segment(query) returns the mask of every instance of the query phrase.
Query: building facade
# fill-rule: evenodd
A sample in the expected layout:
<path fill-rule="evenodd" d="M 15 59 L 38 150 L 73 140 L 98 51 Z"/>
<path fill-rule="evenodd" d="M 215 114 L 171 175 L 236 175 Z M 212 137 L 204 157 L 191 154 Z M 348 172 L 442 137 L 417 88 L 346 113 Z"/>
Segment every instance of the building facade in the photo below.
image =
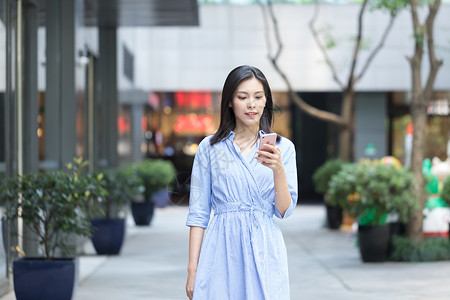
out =
<path fill-rule="evenodd" d="M 133 70 L 124 70 L 118 65 L 117 50 L 117 27 L 126 26 L 198 26 L 198 8 L 196 0 L 170 1 L 154 0 L 150 1 L 132 0 L 114 1 L 102 0 L 0 0 L 0 180 L 18 173 L 23 174 L 62 168 L 77 155 L 89 160 L 90 169 L 114 166 L 118 164 L 117 146 L 118 142 L 117 120 L 118 108 L 118 77 L 126 77 L 133 81 Z M 15 245 L 23 243 L 23 249 L 28 256 L 40 255 L 40 250 L 33 237 L 26 229 L 18 232 L 17 238 L 10 237 L 9 231 L 16 231 L 17 223 L 4 223 L 3 247 L 0 247 L 0 296 L 10 289 L 10 263 L 16 256 Z M 133 61 L 130 53 L 128 63 Z"/>
<path fill-rule="evenodd" d="M 257 66 L 265 73 L 271 85 L 275 100 L 275 131 L 292 139 L 297 148 L 300 194 L 303 199 L 314 196 L 310 174 L 322 163 L 336 153 L 336 128 L 306 115 L 288 100 L 286 86 L 266 56 L 276 49 L 276 37 L 260 6 L 251 1 L 207 1 L 183 0 L 177 1 L 155 0 L 0 0 L 0 179 L 19 173 L 28 173 L 61 168 L 75 156 L 84 156 L 92 169 L 114 166 L 124 161 L 137 161 L 145 157 L 159 157 L 172 160 L 178 169 L 176 192 L 182 198 L 188 192 L 190 168 L 199 141 L 217 128 L 220 114 L 220 94 L 226 75 L 236 66 L 246 64 Z M 383 48 L 357 86 L 354 153 L 356 161 L 362 157 L 377 158 L 387 155 L 395 155 L 403 159 L 405 151 L 404 140 L 409 119 L 408 111 L 411 83 L 409 66 L 405 57 L 413 51 L 412 27 L 409 12 L 405 10 L 398 17 Z M 279 63 L 297 91 L 308 103 L 325 110 L 339 112 L 341 93 L 308 27 L 316 6 L 312 4 L 296 4 L 307 1 L 281 1 L 273 6 L 278 22 L 283 49 Z M 434 100 L 430 106 L 428 155 L 448 155 L 443 146 L 448 141 L 450 84 L 450 47 L 447 33 L 450 28 L 450 7 L 447 2 L 441 7 L 436 24 L 437 55 L 444 61 L 436 82 Z M 335 38 L 337 45 L 329 53 L 342 81 L 349 72 L 353 38 L 356 32 L 358 4 L 329 4 L 321 5 L 317 21 L 318 27 Z M 377 43 L 388 20 L 386 12 L 367 12 L 364 28 L 365 43 L 369 48 Z M 8 249 L 17 243 L 6 234 L 0 252 L 0 295 L 10 289 L 9 264 L 16 254 Z M 24 249 L 29 255 L 38 254 L 39 249 L 25 230 Z M 370 51 L 363 52 L 357 67 L 361 68 Z"/>
<path fill-rule="evenodd" d="M 218 128 L 220 93 L 226 74 L 237 65 L 247 64 L 257 66 L 265 73 L 274 92 L 276 105 L 274 130 L 292 139 L 297 147 L 300 194 L 303 198 L 316 197 L 310 176 L 320 164 L 336 154 L 337 127 L 310 117 L 288 101 L 286 84 L 268 59 L 268 53 L 274 54 L 278 46 L 272 24 L 260 6 L 249 0 L 201 1 L 198 27 L 122 28 L 118 31 L 119 51 L 126 48 L 134 50 L 135 65 L 135 80 L 132 86 L 126 78 L 119 79 L 120 102 L 133 104 L 137 101 L 127 90 L 140 91 L 140 103 L 145 107 L 137 142 L 133 149 L 142 149 L 137 155 L 157 156 L 171 153 L 191 159 L 198 141 Z M 404 143 L 407 125 L 410 121 L 408 108 L 411 86 L 411 71 L 406 56 L 412 55 L 414 44 L 410 12 L 407 8 L 399 13 L 384 45 L 356 86 L 354 161 L 364 158 L 380 158 L 386 155 L 395 155 L 404 162 Z M 339 113 L 342 92 L 327 64 L 309 28 L 309 23 L 314 15 L 316 7 L 313 3 L 305 4 L 293 3 L 306 1 L 277 1 L 273 6 L 278 22 L 282 51 L 279 58 L 279 65 L 290 81 L 293 87 L 305 101 L 318 108 Z M 427 155 L 445 157 L 449 125 L 448 112 L 450 84 L 450 46 L 447 33 L 450 26 L 450 19 L 445 17 L 450 13 L 450 6 L 444 1 L 436 20 L 435 35 L 437 56 L 445 62 L 439 71 L 435 86 L 436 93 L 430 106 L 429 145 Z M 321 5 L 317 15 L 316 28 L 322 33 L 321 38 L 333 38 L 335 46 L 327 50 L 341 82 L 346 82 L 349 73 L 360 5 L 356 3 L 334 4 L 329 0 L 327 4 Z M 363 48 L 356 65 L 357 74 L 361 71 L 372 50 L 380 40 L 389 20 L 389 14 L 384 11 L 368 9 L 365 14 L 363 25 Z M 132 156 L 131 149 L 124 148 L 119 155 Z M 128 118 L 131 112 L 123 111 L 123 118 Z M 444 107 L 444 113 L 436 113 L 438 107 Z M 426 58 L 422 69 L 428 69 Z M 121 132 L 125 138 L 130 134 Z M 245 5 L 231 5 L 236 2 Z M 142 132 L 147 132 L 147 140 Z"/>

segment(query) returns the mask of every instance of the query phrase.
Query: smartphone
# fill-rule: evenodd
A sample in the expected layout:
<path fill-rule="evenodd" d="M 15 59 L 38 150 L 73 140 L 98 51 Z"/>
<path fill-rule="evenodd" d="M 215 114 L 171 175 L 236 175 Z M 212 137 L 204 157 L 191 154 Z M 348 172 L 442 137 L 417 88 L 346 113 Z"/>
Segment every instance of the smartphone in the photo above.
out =
<path fill-rule="evenodd" d="M 263 145 L 266 144 L 276 145 L 277 134 L 275 133 L 271 133 L 267 134 L 263 134 L 260 139 L 259 150 L 267 151 L 269 149 Z"/>

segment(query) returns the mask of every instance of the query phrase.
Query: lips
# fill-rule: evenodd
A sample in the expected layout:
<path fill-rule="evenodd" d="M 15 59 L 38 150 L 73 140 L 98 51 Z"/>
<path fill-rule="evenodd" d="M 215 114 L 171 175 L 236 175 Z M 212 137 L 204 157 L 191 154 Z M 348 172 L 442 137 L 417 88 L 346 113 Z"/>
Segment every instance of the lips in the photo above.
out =
<path fill-rule="evenodd" d="M 255 116 L 258 114 L 255 112 L 249 112 L 244 114 L 248 115 L 246 116 Z"/>

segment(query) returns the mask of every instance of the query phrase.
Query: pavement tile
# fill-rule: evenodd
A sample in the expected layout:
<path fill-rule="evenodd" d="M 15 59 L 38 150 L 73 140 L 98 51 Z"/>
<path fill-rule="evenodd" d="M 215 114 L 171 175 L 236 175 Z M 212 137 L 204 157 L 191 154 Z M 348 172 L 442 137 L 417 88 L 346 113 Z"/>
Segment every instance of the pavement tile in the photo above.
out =
<path fill-rule="evenodd" d="M 450 299 L 450 282 L 447 277 L 450 272 L 450 262 L 416 263 L 362 263 L 351 231 L 329 230 L 324 227 L 325 209 L 320 205 L 298 205 L 294 215 L 285 220 L 276 220 L 283 233 L 288 252 L 291 292 L 291 300 L 313 300 L 332 299 L 341 300 L 363 299 L 371 300 L 402 299 L 407 300 Z M 157 209 L 150 227 L 136 227 L 130 218 L 127 223 L 126 241 L 120 255 L 114 256 L 94 256 L 92 246 L 88 245 L 85 252 L 89 255 L 80 256 L 80 281 L 74 296 L 75 300 L 95 300 L 100 299 L 121 300 L 135 299 L 168 300 L 186 299 L 184 288 L 187 273 L 188 247 L 188 229 L 185 225 L 187 206 L 172 206 L 162 209 Z M 5 300 L 15 299 L 14 294 L 10 293 L 0 299 Z"/>

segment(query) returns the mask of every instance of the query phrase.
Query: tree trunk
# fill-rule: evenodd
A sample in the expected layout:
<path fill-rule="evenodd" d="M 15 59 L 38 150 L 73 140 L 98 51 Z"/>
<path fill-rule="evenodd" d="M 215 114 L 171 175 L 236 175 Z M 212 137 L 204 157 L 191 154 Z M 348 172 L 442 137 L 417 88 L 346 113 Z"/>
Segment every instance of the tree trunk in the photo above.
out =
<path fill-rule="evenodd" d="M 412 120 L 414 125 L 413 138 L 413 146 L 411 164 L 411 169 L 417 182 L 416 193 L 418 196 L 418 201 L 419 207 L 412 217 L 408 225 L 408 234 L 410 238 L 416 241 L 421 241 L 423 238 L 423 210 L 425 202 L 425 196 L 423 192 L 424 184 L 424 180 L 422 170 L 424 156 L 425 136 L 425 131 L 427 119 L 427 108 L 426 104 L 419 104 L 416 102 L 424 102 L 420 99 L 413 99 L 413 104 L 411 107 Z M 419 95 L 418 95 L 414 97 L 424 97 Z"/>
<path fill-rule="evenodd" d="M 414 129 L 413 134 L 413 147 L 412 154 L 411 169 L 417 182 L 417 191 L 419 207 L 411 219 L 408 225 L 408 234 L 410 238 L 416 241 L 423 241 L 423 210 L 425 202 L 424 187 L 424 180 L 422 170 L 423 161 L 425 157 L 424 153 L 425 141 L 425 133 L 427 118 L 427 107 L 430 101 L 436 76 L 439 69 L 443 62 L 437 59 L 435 54 L 434 33 L 434 22 L 442 0 L 429 1 L 428 4 L 429 13 L 425 21 L 424 25 L 420 24 L 418 12 L 419 0 L 410 0 L 412 18 L 415 41 L 413 57 L 407 57 L 410 63 L 412 74 L 412 90 L 413 98 L 411 104 L 411 112 Z M 427 44 L 427 55 L 430 65 L 430 70 L 425 81 L 426 83 L 424 89 L 422 86 L 422 60 L 424 53 L 424 45 Z"/>
<path fill-rule="evenodd" d="M 353 147 L 354 125 L 353 127 L 354 117 L 355 93 L 353 89 L 345 89 L 342 97 L 341 110 L 341 114 L 342 118 L 345 122 L 345 124 L 339 128 L 339 140 L 338 157 L 345 161 L 353 161 Z"/>

